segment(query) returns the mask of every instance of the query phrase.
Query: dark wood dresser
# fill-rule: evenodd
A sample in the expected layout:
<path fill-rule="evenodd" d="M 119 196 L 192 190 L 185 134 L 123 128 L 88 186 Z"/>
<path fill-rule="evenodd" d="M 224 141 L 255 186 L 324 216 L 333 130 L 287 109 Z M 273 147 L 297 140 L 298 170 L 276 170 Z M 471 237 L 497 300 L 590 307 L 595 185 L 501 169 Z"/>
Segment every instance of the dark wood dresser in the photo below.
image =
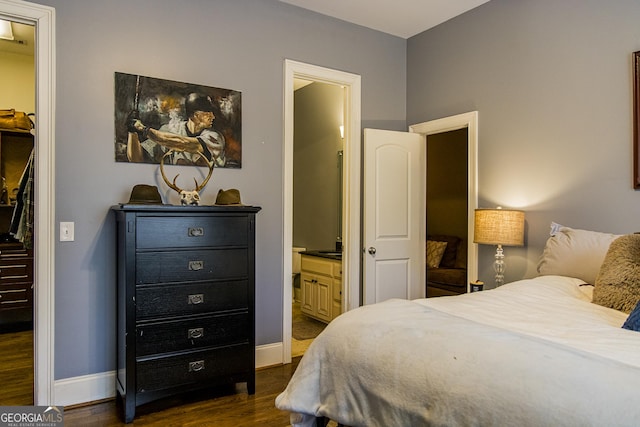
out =
<path fill-rule="evenodd" d="M 34 136 L 27 130 L 18 130 L 0 129 L 0 264 L 0 332 L 7 332 L 31 329 L 33 316 L 33 251 L 17 241 L 10 233 L 12 219 L 16 206 L 16 198 L 19 192 L 20 182 L 34 146 Z"/>
<path fill-rule="evenodd" d="M 0 243 L 0 332 L 11 331 L 18 325 L 28 325 L 22 329 L 30 328 L 32 324 L 33 296 L 33 255 L 32 250 L 26 250 L 21 243 Z"/>
<path fill-rule="evenodd" d="M 132 422 L 137 406 L 173 395 L 207 387 L 246 382 L 249 395 L 255 393 L 255 215 L 261 208 L 249 206 L 211 206 L 125 205 L 112 206 L 117 221 L 117 391 L 125 422 Z"/>

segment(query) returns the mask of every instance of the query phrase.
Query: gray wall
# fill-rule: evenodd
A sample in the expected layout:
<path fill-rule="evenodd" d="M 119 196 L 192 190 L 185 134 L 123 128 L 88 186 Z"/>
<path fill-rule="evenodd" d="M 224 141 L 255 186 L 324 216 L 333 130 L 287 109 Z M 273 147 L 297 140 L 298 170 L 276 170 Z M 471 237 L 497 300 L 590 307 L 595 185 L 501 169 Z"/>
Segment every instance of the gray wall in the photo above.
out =
<path fill-rule="evenodd" d="M 535 276 L 537 262 L 547 237 L 551 220 L 577 228 L 619 233 L 639 231 L 640 194 L 632 189 L 632 52 L 640 50 L 640 3 L 636 0 L 492 0 L 478 8 L 407 40 L 407 123 L 411 124 L 474 110 L 479 112 L 479 159 L 478 178 L 480 207 L 516 207 L 526 210 L 526 247 L 505 249 L 506 281 Z M 481 245 L 479 275 L 488 284 L 493 283 L 492 265 L 495 248 Z"/>
<path fill-rule="evenodd" d="M 339 127 L 343 122 L 343 108 L 344 102 L 343 89 L 339 86 L 316 82 L 296 91 L 294 101 L 294 159 L 293 246 L 322 250 L 333 249 L 339 232 L 340 186 L 340 171 L 338 161 L 338 151 L 344 149 Z"/>
<path fill-rule="evenodd" d="M 283 59 L 292 59 L 362 75 L 362 110 L 363 126 L 384 124 L 389 128 L 406 129 L 406 40 L 349 24 L 272 0 L 108 0 L 39 0 L 56 9 L 56 221 L 75 221 L 76 242 L 58 242 L 55 249 L 56 298 L 55 379 L 60 379 L 115 370 L 115 229 L 109 206 L 128 200 L 132 186 L 139 183 L 156 185 L 177 204 L 177 198 L 158 177 L 158 166 L 114 162 L 114 71 L 242 91 L 243 149 L 242 170 L 216 169 L 203 194 L 204 203 L 212 203 L 219 188 L 239 188 L 244 203 L 263 206 L 257 217 L 256 324 L 257 345 L 282 341 L 283 285 L 282 267 L 283 237 Z M 175 173 L 191 177 L 195 170 L 176 167 Z"/>

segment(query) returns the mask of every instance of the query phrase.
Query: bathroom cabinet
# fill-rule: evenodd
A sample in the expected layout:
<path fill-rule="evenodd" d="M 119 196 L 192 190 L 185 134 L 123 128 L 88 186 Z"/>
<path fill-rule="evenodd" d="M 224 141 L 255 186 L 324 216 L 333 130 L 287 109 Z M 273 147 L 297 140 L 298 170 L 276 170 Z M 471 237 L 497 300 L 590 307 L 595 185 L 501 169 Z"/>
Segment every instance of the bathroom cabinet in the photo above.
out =
<path fill-rule="evenodd" d="M 339 260 L 335 260 L 309 255 L 302 255 L 301 262 L 301 293 L 302 297 L 301 308 L 301 312 L 308 316 L 324 322 L 328 323 L 341 313 L 342 301 L 341 295 L 342 291 L 342 262 Z"/>

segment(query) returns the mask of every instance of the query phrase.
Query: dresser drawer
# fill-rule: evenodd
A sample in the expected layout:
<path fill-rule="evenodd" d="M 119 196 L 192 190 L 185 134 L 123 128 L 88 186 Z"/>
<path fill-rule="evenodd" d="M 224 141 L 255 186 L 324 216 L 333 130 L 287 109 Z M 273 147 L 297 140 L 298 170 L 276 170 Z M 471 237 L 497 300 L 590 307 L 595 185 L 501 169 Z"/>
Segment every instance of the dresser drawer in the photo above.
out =
<path fill-rule="evenodd" d="M 0 284 L 7 283 L 31 283 L 33 279 L 32 278 L 33 262 L 32 258 L 19 257 L 12 259 L 0 259 Z"/>
<path fill-rule="evenodd" d="M 147 252 L 139 253 L 136 258 L 136 284 L 213 280 L 231 278 L 243 278 L 247 276 L 248 267 L 247 263 L 248 259 L 247 249 L 214 249 L 208 250 L 203 249 L 199 250 L 186 250 L 170 252 Z"/>
<path fill-rule="evenodd" d="M 248 285 L 246 280 L 202 283 L 191 283 L 145 286 L 137 286 L 136 291 L 136 314 L 139 319 L 147 319 L 157 317 L 165 317 L 202 314 L 225 310 L 242 309 L 247 309 L 249 304 Z"/>
<path fill-rule="evenodd" d="M 136 355 L 141 356 L 194 349 L 198 348 L 220 346 L 238 343 L 248 343 L 250 338 L 248 334 L 249 329 L 249 317 L 247 312 L 243 313 L 229 314 L 171 321 L 149 323 L 136 326 Z"/>
<path fill-rule="evenodd" d="M 31 307 L 32 295 L 32 289 L 31 284 L 25 283 L 26 284 L 0 285 L 0 308 L 3 309 Z"/>
<path fill-rule="evenodd" d="M 138 392 L 145 392 L 159 390 L 167 388 L 192 384 L 222 376 L 231 376 L 237 373 L 244 373 L 252 364 L 252 353 L 254 349 L 248 344 L 237 345 L 210 350 L 199 350 L 187 353 L 156 358 L 138 359 L 136 364 L 137 374 L 137 381 L 136 388 Z"/>
<path fill-rule="evenodd" d="M 203 247 L 218 246 L 237 246 L 246 245 L 249 239 L 248 221 L 246 217 L 230 216 L 220 216 L 216 217 L 206 216 L 164 216 L 162 217 L 139 217 L 137 221 L 136 236 L 136 244 L 138 249 Z"/>

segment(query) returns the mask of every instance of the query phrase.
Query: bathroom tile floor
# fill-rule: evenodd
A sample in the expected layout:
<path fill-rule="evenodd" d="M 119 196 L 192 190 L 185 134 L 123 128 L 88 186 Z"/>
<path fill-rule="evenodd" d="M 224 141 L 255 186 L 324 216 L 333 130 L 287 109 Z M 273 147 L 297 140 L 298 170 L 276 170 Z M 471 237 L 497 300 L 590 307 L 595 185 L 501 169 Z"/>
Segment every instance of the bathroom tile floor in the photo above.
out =
<path fill-rule="evenodd" d="M 297 340 L 294 338 L 292 338 L 291 351 L 291 355 L 292 357 L 296 357 L 304 355 L 305 352 L 313 341 L 314 339 L 301 340 Z"/>
<path fill-rule="evenodd" d="M 300 312 L 300 303 L 294 301 L 292 307 L 292 330 L 294 336 L 299 334 L 296 333 L 296 328 L 304 328 L 308 335 L 308 331 L 315 331 L 311 338 L 303 339 L 297 339 L 293 337 L 291 346 L 292 352 L 292 357 L 302 356 L 317 335 L 323 330 L 325 326 L 323 323 L 307 317 Z"/>

